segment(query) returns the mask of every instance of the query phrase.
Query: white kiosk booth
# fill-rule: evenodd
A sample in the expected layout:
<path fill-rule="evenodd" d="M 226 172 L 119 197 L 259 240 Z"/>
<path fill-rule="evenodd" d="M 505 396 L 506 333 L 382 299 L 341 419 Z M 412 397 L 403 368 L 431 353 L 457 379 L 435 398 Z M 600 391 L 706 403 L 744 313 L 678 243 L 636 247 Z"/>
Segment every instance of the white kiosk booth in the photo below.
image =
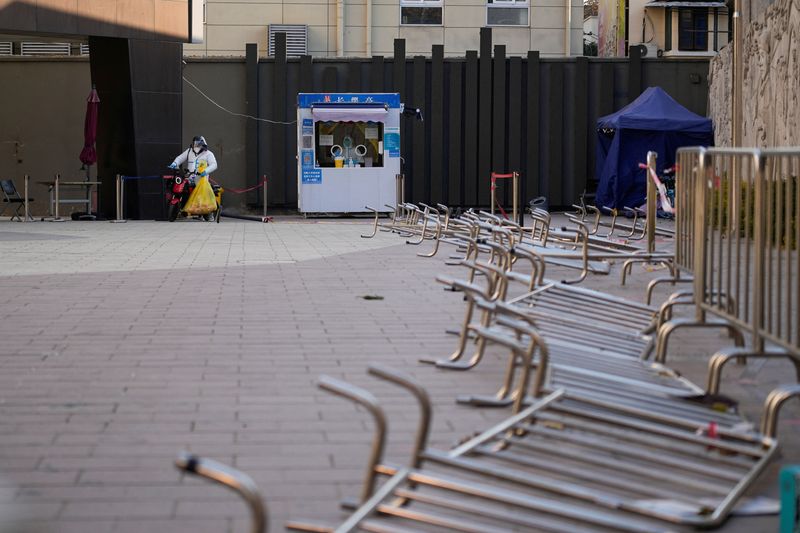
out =
<path fill-rule="evenodd" d="M 358 94 L 354 93 L 299 93 L 298 98 L 297 123 L 298 127 L 298 208 L 301 213 L 351 213 L 366 212 L 365 205 L 381 211 L 390 211 L 397 201 L 396 180 L 400 170 L 400 119 L 401 107 L 399 93 Z"/>

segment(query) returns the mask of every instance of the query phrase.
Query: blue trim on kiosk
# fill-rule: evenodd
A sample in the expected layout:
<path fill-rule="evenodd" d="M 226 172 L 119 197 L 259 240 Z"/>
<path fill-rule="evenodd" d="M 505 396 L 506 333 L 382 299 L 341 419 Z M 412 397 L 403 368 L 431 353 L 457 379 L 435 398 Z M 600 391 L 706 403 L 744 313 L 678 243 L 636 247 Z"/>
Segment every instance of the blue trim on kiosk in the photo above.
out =
<path fill-rule="evenodd" d="M 298 108 L 325 107 L 377 107 L 400 108 L 401 106 L 399 93 L 298 93 Z"/>

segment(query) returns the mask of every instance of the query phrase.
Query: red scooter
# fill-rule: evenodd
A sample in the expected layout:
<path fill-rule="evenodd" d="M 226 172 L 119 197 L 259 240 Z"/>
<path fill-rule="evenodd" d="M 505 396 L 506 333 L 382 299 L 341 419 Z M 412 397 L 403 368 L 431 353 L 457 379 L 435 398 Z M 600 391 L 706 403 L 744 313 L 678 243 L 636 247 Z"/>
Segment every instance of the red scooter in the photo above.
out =
<path fill-rule="evenodd" d="M 175 221 L 180 214 L 187 215 L 182 211 L 185 205 L 194 188 L 194 183 L 195 174 L 183 168 L 173 169 L 172 176 L 169 177 L 170 181 L 167 194 L 168 210 L 167 217 L 170 222 Z M 212 219 L 219 223 L 220 219 L 222 187 L 218 184 L 212 183 L 212 188 L 214 192 L 217 203 L 217 210 L 207 216 L 213 217 Z"/>

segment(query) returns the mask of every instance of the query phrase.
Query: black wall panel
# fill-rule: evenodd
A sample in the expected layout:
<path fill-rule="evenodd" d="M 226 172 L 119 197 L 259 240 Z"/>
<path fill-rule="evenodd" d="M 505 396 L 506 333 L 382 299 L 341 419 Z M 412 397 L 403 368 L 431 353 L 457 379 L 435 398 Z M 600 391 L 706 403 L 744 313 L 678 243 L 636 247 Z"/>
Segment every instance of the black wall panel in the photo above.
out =
<path fill-rule="evenodd" d="M 180 43 L 173 43 L 92 37 L 89 44 L 93 48 L 90 67 L 92 80 L 101 96 L 102 109 L 98 118 L 98 178 L 105 183 L 99 189 L 99 211 L 107 217 L 115 216 L 115 174 L 135 176 L 163 175 L 165 168 L 182 149 L 182 83 L 181 73 L 182 49 Z M 155 218 L 155 213 L 144 207 L 133 211 L 130 216 L 140 215 Z M 139 200 L 142 205 L 155 199 L 148 198 Z M 145 187 L 135 189 L 145 191 Z"/>
<path fill-rule="evenodd" d="M 406 105 L 423 109 L 424 123 L 404 116 L 401 127 L 407 201 L 432 203 L 442 202 L 454 207 L 489 207 L 489 173 L 518 171 L 522 174 L 520 206 L 539 195 L 546 195 L 551 206 L 569 206 L 594 179 L 595 124 L 598 117 L 619 109 L 647 86 L 659 84 L 689 109 L 704 115 L 707 105 L 707 60 L 614 59 L 578 58 L 542 58 L 535 50 L 522 57 L 507 57 L 503 46 L 492 47 L 490 29 L 484 29 L 480 52 L 467 50 L 464 58 L 444 58 L 442 46 L 434 46 L 430 57 L 405 58 L 405 40 L 396 39 L 394 58 L 342 59 L 312 58 L 261 58 L 255 68 L 247 62 L 247 91 L 257 90 L 258 97 L 252 103 L 248 95 L 248 114 L 290 122 L 296 118 L 296 92 L 397 91 Z M 258 162 L 256 175 L 247 179 L 254 182 L 262 174 L 270 175 L 270 205 L 292 208 L 296 206 L 296 125 L 259 123 L 253 142 L 258 143 L 255 157 L 248 142 L 248 158 Z M 511 207 L 510 182 L 501 184 L 504 207 Z M 158 97 L 149 104 L 159 110 Z"/>

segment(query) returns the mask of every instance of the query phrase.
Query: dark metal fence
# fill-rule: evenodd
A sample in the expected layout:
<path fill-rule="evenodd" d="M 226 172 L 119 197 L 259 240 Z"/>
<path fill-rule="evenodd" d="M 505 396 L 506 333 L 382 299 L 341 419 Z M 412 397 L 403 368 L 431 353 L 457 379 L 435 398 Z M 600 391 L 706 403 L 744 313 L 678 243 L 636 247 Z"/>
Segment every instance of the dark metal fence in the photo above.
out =
<path fill-rule="evenodd" d="M 408 201 L 465 206 L 489 206 L 491 172 L 521 172 L 521 195 L 525 202 L 538 195 L 546 196 L 551 206 L 569 206 L 594 179 L 596 118 L 619 109 L 637 97 L 644 88 L 658 84 L 689 110 L 706 115 L 708 59 L 641 59 L 635 46 L 629 59 L 601 59 L 584 57 L 543 58 L 534 50 L 525 57 L 506 57 L 505 45 L 492 46 L 491 28 L 482 28 L 479 51 L 467 51 L 464 58 L 444 58 L 442 45 L 433 46 L 431 56 L 406 57 L 404 39 L 395 40 L 394 57 L 331 59 L 310 58 L 286 59 L 285 39 L 277 38 L 275 58 L 258 59 L 255 45 L 248 45 L 246 64 L 247 114 L 282 121 L 294 121 L 297 92 L 399 92 L 406 105 L 423 109 L 424 123 L 409 118 L 402 126 L 402 153 Z M 294 208 L 297 203 L 295 126 L 249 121 L 246 127 L 246 170 L 248 185 L 255 185 L 263 174 L 269 177 L 269 204 Z M 508 205 L 510 192 L 502 190 L 498 197 Z M 261 201 L 257 194 L 248 199 L 253 205 Z"/>

